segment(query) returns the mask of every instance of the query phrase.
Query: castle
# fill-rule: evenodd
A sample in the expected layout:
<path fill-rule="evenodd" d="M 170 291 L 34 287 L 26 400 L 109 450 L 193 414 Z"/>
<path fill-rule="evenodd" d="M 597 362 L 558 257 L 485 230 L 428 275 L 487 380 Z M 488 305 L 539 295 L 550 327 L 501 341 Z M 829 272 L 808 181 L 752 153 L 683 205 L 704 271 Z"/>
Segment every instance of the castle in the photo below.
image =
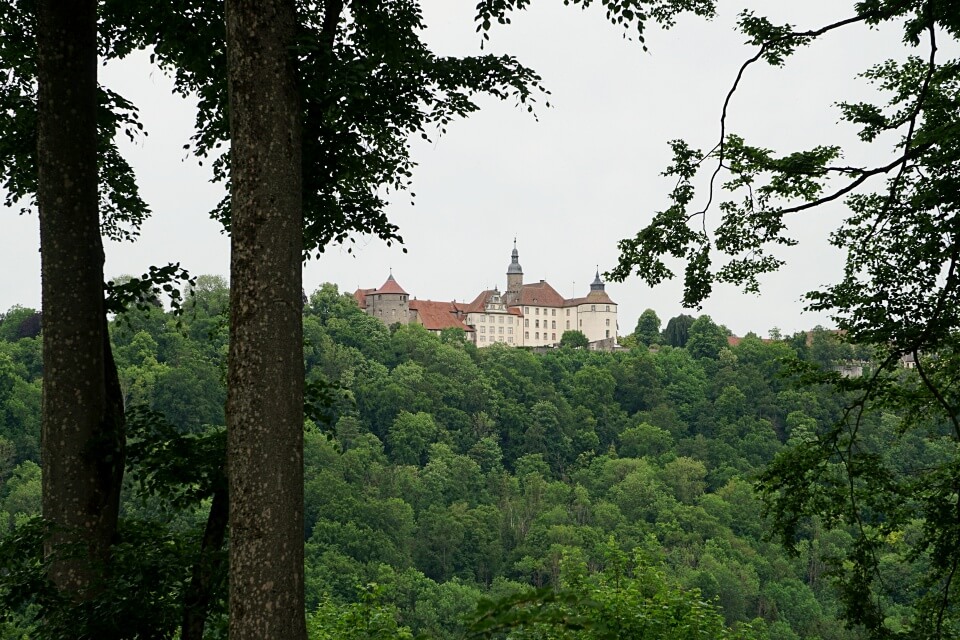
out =
<path fill-rule="evenodd" d="M 381 287 L 374 289 L 359 289 L 353 294 L 362 310 L 389 325 L 416 323 L 435 333 L 448 328 L 458 328 L 464 331 L 468 340 L 480 347 L 501 343 L 510 346 L 547 347 L 558 345 L 564 331 L 577 330 L 584 333 L 593 349 L 610 349 L 617 343 L 617 306 L 608 295 L 598 271 L 587 295 L 580 298 L 564 299 L 546 280 L 525 284 L 515 241 L 510 263 L 507 269 L 507 286 L 503 294 L 496 288 L 480 292 L 471 303 L 445 302 L 412 299 L 391 274 Z"/>

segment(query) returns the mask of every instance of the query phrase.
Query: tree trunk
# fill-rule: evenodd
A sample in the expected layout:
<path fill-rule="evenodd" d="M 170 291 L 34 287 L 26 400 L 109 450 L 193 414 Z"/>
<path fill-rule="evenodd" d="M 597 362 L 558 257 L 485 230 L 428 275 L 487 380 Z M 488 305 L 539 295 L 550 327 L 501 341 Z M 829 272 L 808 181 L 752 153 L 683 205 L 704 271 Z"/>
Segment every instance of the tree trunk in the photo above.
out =
<path fill-rule="evenodd" d="M 301 270 L 302 236 L 300 113 L 293 50 L 296 19 L 294 0 L 226 0 L 231 152 L 231 330 L 227 401 L 230 552 L 230 640 L 273 638 L 300 640 L 306 638 L 303 587 L 303 383 Z"/>
<path fill-rule="evenodd" d="M 226 484 L 217 487 L 214 492 L 197 562 L 194 566 L 190 584 L 185 595 L 181 636 L 181 640 L 202 640 L 210 603 L 214 592 L 222 578 L 223 563 L 221 552 L 225 539 L 228 520 L 228 499 Z"/>
<path fill-rule="evenodd" d="M 44 376 L 42 422 L 43 515 L 56 526 L 45 553 L 72 551 L 74 559 L 54 558 L 50 575 L 55 584 L 76 599 L 85 597 L 105 567 L 117 523 L 120 485 L 123 469 L 123 408 L 107 332 L 103 291 L 103 254 L 98 211 L 96 0 L 41 0 L 38 4 L 37 38 L 38 48 L 38 187 L 37 192 L 41 237 Z"/>

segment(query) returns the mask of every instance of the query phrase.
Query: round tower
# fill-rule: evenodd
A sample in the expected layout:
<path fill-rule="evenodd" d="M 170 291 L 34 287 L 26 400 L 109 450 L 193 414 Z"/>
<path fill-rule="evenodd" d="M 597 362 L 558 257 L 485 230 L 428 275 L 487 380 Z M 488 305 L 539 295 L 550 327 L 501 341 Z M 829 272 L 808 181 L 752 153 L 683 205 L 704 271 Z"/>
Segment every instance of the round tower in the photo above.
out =
<path fill-rule="evenodd" d="M 408 324 L 410 318 L 409 309 L 409 295 L 395 280 L 391 272 L 389 277 L 382 286 L 367 295 L 367 310 L 369 314 L 375 316 L 389 326 L 395 323 Z"/>

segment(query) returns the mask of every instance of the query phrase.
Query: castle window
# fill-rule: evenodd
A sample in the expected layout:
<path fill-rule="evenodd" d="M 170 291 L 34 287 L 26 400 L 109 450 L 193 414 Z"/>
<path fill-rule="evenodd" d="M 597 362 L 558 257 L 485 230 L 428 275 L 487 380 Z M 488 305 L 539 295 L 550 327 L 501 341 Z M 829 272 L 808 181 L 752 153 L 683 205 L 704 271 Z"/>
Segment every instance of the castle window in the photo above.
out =
<path fill-rule="evenodd" d="M 557 334 L 553 333 L 550 335 L 552 336 L 551 339 L 555 341 L 556 339 L 556 335 Z"/>
<path fill-rule="evenodd" d="M 608 317 L 606 320 L 606 326 L 610 327 L 610 320 Z"/>
<path fill-rule="evenodd" d="M 511 336 L 512 337 L 508 337 L 508 341 L 509 343 L 513 343 L 513 337 Z"/>
<path fill-rule="evenodd" d="M 485 333 L 486 326 L 480 326 L 479 329 L 480 333 Z"/>
<path fill-rule="evenodd" d="M 525 327 L 529 327 L 529 319 L 524 319 L 524 325 Z"/>
<path fill-rule="evenodd" d="M 591 305 L 591 312 L 596 311 L 596 305 Z"/>
<path fill-rule="evenodd" d="M 529 332 L 527 331 L 528 332 L 524 332 L 524 337 L 525 339 L 529 339 Z"/>
<path fill-rule="evenodd" d="M 540 308 L 535 308 L 535 314 L 538 315 L 539 315 L 540 311 Z"/>
<path fill-rule="evenodd" d="M 485 336 L 480 336 L 479 340 L 482 342 L 485 342 L 486 340 Z"/>
<path fill-rule="evenodd" d="M 513 327 L 511 326 L 507 328 L 507 333 L 509 334 L 513 334 Z M 512 339 L 511 340 L 512 342 Z"/>
<path fill-rule="evenodd" d="M 606 337 L 609 338 L 610 336 L 610 331 L 608 330 L 606 330 Z"/>
<path fill-rule="evenodd" d="M 535 337 L 538 341 L 539 340 L 539 336 L 540 336 L 539 332 L 537 332 L 535 333 Z"/>
<path fill-rule="evenodd" d="M 498 322 L 501 324 L 503 324 L 504 320 L 504 318 L 505 317 L 501 316 L 498 318 Z"/>
<path fill-rule="evenodd" d="M 503 334 L 503 327 L 499 327 L 498 329 L 498 333 L 501 334 Z"/>
<path fill-rule="evenodd" d="M 524 307 L 524 314 L 529 314 L 529 307 Z"/>
<path fill-rule="evenodd" d="M 551 309 L 551 315 L 554 316 L 556 315 L 556 309 Z"/>
<path fill-rule="evenodd" d="M 556 329 L 556 321 L 551 321 L 551 327 L 552 329 Z"/>
<path fill-rule="evenodd" d="M 569 329 L 570 327 L 570 322 L 568 319 L 566 322 L 566 329 Z"/>
<path fill-rule="evenodd" d="M 610 310 L 610 306 L 608 305 L 607 304 L 605 309 L 608 313 Z"/>
<path fill-rule="evenodd" d="M 566 315 L 569 316 L 570 314 L 570 309 L 568 309 L 570 308 L 566 309 Z"/>

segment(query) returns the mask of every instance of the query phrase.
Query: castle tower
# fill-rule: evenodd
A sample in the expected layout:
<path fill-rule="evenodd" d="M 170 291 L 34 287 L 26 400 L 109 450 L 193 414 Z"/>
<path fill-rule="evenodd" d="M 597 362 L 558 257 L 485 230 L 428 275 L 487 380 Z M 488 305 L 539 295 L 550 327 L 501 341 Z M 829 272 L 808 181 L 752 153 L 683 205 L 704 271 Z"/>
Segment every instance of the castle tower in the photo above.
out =
<path fill-rule="evenodd" d="M 523 283 L 523 272 L 518 260 L 518 251 L 516 247 L 516 239 L 514 239 L 514 246 L 511 256 L 511 262 L 507 270 L 507 288 L 505 294 L 508 302 L 512 304 L 519 299 L 520 293 Z"/>
<path fill-rule="evenodd" d="M 601 279 L 599 274 L 599 270 L 597 269 L 595 280 L 591 283 L 590 287 L 591 293 L 596 292 L 605 292 L 605 284 Z"/>
<path fill-rule="evenodd" d="M 366 295 L 367 309 L 368 313 L 378 318 L 389 326 L 395 323 L 408 324 L 410 319 L 409 306 L 409 295 L 396 281 L 391 273 L 383 286 Z"/>

